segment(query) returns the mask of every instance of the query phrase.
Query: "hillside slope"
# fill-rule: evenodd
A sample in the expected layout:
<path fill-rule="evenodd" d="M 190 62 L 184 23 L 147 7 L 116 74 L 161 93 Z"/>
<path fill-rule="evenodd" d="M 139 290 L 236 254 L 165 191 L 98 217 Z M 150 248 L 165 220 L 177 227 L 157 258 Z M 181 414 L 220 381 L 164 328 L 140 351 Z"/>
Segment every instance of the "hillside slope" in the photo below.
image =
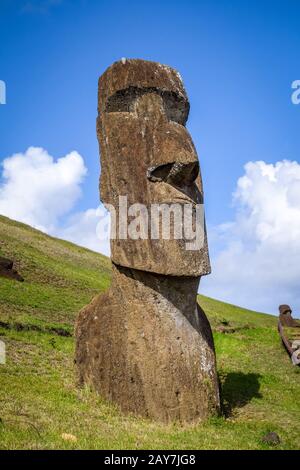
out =
<path fill-rule="evenodd" d="M 110 261 L 105 257 L 67 242 L 52 238 L 27 226 L 0 216 L 0 255 L 15 259 L 16 268 L 25 279 L 23 283 L 0 277 L 0 338 L 6 345 L 6 365 L 0 365 L 1 406 L 0 411 L 0 447 L 8 449 L 47 448 L 133 449 L 137 448 L 160 449 L 254 449 L 269 448 L 261 440 L 263 435 L 269 431 L 278 432 L 282 443 L 276 448 L 295 449 L 300 448 L 300 368 L 294 368 L 280 343 L 277 332 L 277 319 L 269 315 L 253 312 L 201 296 L 199 300 L 210 320 L 214 331 L 219 375 L 222 388 L 223 416 L 215 418 L 206 423 L 191 426 L 163 425 L 132 416 L 123 416 L 117 408 L 88 389 L 78 390 L 75 385 L 73 358 L 74 349 L 73 328 L 77 312 L 99 292 L 106 289 L 110 282 Z M 70 434 L 75 437 L 68 437 L 63 434 Z"/>

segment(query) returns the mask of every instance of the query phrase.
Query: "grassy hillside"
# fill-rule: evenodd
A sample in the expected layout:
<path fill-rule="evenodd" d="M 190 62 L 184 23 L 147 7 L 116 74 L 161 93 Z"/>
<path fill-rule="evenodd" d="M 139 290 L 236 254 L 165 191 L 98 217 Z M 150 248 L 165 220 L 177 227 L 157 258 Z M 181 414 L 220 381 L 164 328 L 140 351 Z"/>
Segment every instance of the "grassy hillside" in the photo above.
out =
<path fill-rule="evenodd" d="M 125 449 L 257 449 L 270 448 L 260 440 L 269 431 L 276 431 L 281 439 L 280 449 L 300 449 L 300 368 L 293 367 L 280 343 L 276 329 L 277 319 L 271 316 L 253 312 L 201 296 L 200 302 L 211 322 L 214 332 L 220 381 L 222 386 L 223 416 L 195 426 L 164 425 L 131 416 L 124 417 L 116 408 L 88 389 L 78 390 L 75 385 L 73 360 L 74 342 L 72 337 L 74 320 L 79 309 L 90 301 L 94 295 L 108 287 L 110 280 L 110 261 L 105 257 L 67 242 L 52 238 L 19 223 L 0 216 L 0 255 L 13 258 L 19 271 L 25 279 L 24 284 L 0 277 L 0 338 L 6 343 L 7 363 L 0 366 L 0 447 L 7 449 L 52 449 L 56 448 Z"/>

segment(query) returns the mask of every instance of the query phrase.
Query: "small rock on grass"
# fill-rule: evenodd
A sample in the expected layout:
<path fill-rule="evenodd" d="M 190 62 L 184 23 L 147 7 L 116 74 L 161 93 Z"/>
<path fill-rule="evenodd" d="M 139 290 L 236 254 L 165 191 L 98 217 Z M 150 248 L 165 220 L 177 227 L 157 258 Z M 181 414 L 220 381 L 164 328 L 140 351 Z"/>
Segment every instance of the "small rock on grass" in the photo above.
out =
<path fill-rule="evenodd" d="M 268 432 L 270 433 L 265 434 L 262 439 L 262 442 L 269 445 L 275 446 L 279 444 L 280 444 L 281 441 L 277 433 L 273 432 Z"/>

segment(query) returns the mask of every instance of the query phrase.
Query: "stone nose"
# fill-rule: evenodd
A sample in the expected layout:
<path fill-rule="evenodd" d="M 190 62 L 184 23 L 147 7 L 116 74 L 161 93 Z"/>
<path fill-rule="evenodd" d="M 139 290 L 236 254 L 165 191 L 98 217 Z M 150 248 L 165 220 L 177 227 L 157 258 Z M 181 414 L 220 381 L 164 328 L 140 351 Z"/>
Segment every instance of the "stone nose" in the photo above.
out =
<path fill-rule="evenodd" d="M 164 182 L 180 188 L 182 187 L 191 186 L 195 181 L 199 173 L 199 162 L 197 161 L 182 163 L 184 162 L 175 162 L 163 164 L 148 168 L 147 175 L 148 180 L 155 182 Z"/>

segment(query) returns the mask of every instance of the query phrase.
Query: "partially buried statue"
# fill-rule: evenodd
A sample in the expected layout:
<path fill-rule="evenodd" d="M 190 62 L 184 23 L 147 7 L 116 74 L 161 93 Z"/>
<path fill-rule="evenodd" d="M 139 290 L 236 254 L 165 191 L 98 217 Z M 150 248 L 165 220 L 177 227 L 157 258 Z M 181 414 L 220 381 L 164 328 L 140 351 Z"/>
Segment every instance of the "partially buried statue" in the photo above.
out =
<path fill-rule="evenodd" d="M 201 247 L 189 249 L 184 235 L 167 237 L 151 232 L 151 237 L 139 227 L 140 237 L 128 236 L 128 227 L 132 218 L 131 207 L 140 208 L 140 212 L 151 212 L 151 208 L 160 205 L 176 205 L 181 208 L 194 207 L 203 203 L 203 191 L 196 150 L 185 126 L 189 111 L 189 102 L 180 77 L 174 69 L 154 62 L 123 59 L 109 67 L 99 80 L 97 132 L 101 153 L 101 199 L 114 216 L 114 236 L 111 241 L 111 254 L 113 269 L 112 282 L 109 291 L 97 297 L 80 312 L 76 324 L 76 362 L 80 383 L 90 385 L 104 397 L 118 404 L 122 410 L 165 422 L 176 421 L 191 422 L 207 418 L 219 412 L 219 393 L 213 340 L 209 322 L 197 302 L 197 292 L 201 276 L 210 273 L 205 225 Z M 176 223 L 175 212 L 169 220 L 172 229 Z M 191 210 L 193 226 L 195 230 L 195 210 Z"/>
<path fill-rule="evenodd" d="M 280 323 L 283 325 L 281 326 L 292 327 L 296 327 L 300 326 L 298 322 L 292 318 L 292 310 L 290 306 L 286 304 L 283 304 L 279 306 L 279 313 L 280 313 L 279 317 Z"/>

